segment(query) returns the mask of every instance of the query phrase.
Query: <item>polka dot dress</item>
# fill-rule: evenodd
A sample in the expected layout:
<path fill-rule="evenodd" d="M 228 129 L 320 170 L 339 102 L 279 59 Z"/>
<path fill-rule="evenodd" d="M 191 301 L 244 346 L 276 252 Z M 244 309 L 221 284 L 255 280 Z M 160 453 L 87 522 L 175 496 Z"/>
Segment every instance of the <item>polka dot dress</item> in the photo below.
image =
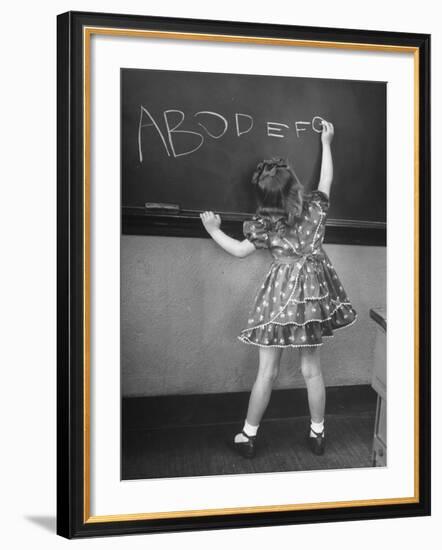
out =
<path fill-rule="evenodd" d="M 265 347 L 313 347 L 322 345 L 324 338 L 333 336 L 334 330 L 348 326 L 355 322 L 357 315 L 351 304 L 332 264 L 322 246 L 325 232 L 325 225 L 329 202 L 327 195 L 316 189 L 304 199 L 303 212 L 300 222 L 292 228 L 286 227 L 283 216 L 278 218 L 257 215 L 251 220 L 244 222 L 244 236 L 258 248 L 266 248 L 270 250 L 274 261 L 256 297 L 247 321 L 247 327 L 239 334 L 239 339 L 245 343 Z"/>

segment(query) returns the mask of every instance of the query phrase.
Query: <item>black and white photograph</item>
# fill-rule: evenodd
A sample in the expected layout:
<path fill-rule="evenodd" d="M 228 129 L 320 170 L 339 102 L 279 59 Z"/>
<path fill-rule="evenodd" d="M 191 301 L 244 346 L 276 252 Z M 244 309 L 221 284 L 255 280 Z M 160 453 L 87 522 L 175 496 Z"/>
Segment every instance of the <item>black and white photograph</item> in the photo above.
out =
<path fill-rule="evenodd" d="M 279 76 L 268 74 L 236 74 L 144 69 L 125 67 L 120 69 L 121 230 L 120 271 L 121 480 L 130 480 L 386 467 L 388 463 L 387 440 L 387 238 L 387 82 Z"/>
<path fill-rule="evenodd" d="M 346 522 L 358 521 L 430 515 L 431 412 L 430 355 L 430 35 L 390 30 L 297 25 L 114 13 L 66 12 L 57 21 L 57 533 L 68 538 L 274 526 Z"/>

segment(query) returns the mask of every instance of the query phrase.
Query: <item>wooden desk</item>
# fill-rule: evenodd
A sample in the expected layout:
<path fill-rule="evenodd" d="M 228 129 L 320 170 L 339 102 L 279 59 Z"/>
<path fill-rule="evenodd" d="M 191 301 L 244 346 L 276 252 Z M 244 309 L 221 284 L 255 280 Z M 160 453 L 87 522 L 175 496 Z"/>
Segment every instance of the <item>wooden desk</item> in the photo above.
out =
<path fill-rule="evenodd" d="M 386 421 L 387 397 L 386 370 L 386 331 L 387 327 L 386 308 L 374 308 L 370 310 L 370 316 L 376 325 L 376 332 L 372 380 L 371 385 L 378 395 L 377 399 L 376 414 L 373 441 L 373 466 L 386 466 L 387 460 L 387 444 Z"/>

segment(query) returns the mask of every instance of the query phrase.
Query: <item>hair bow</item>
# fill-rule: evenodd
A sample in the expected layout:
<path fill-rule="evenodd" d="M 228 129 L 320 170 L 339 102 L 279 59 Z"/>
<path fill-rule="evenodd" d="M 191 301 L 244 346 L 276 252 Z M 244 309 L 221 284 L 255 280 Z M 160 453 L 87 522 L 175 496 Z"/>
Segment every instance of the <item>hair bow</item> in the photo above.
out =
<path fill-rule="evenodd" d="M 278 168 L 289 168 L 287 161 L 285 159 L 277 157 L 268 160 L 264 160 L 259 163 L 252 177 L 252 184 L 256 185 L 263 176 L 274 176 Z"/>

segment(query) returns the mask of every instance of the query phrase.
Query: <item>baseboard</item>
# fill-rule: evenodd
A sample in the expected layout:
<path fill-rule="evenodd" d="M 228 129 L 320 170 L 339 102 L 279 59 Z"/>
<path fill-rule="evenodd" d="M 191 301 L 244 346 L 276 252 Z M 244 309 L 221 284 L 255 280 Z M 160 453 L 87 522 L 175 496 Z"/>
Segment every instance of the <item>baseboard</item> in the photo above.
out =
<path fill-rule="evenodd" d="M 123 431 L 134 429 L 158 429 L 168 427 L 175 427 L 194 426 L 206 424 L 231 423 L 242 421 L 247 409 L 249 392 L 236 392 L 230 393 L 133 397 L 126 397 L 122 399 L 122 423 Z M 372 413 L 376 405 L 376 394 L 370 385 L 327 387 L 327 395 L 326 414 L 357 414 Z M 307 396 L 305 388 L 274 390 L 269 405 L 263 419 L 287 418 L 308 415 L 308 407 Z"/>

